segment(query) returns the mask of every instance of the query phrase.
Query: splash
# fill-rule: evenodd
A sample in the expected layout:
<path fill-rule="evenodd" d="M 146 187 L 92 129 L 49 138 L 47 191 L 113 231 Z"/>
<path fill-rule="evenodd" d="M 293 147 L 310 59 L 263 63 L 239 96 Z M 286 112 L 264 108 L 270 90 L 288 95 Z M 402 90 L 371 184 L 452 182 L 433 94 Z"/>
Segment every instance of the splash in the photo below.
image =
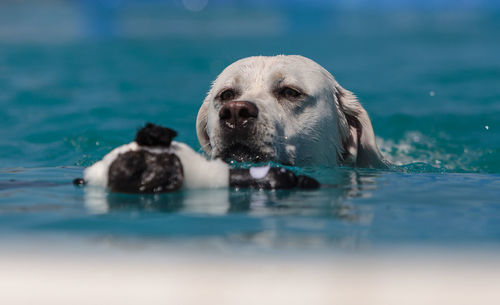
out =
<path fill-rule="evenodd" d="M 445 134 L 434 137 L 427 136 L 420 132 L 416 131 L 408 131 L 400 140 L 384 139 L 377 136 L 377 142 L 381 151 L 387 160 L 388 160 L 394 165 L 394 169 L 412 173 L 421 172 L 458 172 L 463 173 L 470 172 L 474 173 L 495 171 L 490 166 L 484 161 L 495 153 L 493 150 L 483 149 L 469 146 L 464 143 L 458 143 Z"/>

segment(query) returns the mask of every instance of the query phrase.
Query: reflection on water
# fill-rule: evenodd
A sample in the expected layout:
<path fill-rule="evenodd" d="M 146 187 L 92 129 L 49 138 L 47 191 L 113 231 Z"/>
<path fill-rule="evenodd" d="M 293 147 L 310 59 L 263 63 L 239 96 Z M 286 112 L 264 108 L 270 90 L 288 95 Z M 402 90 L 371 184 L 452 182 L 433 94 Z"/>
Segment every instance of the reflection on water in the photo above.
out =
<path fill-rule="evenodd" d="M 179 192 L 167 194 L 145 195 L 134 195 L 110 193 L 101 188 L 89 187 L 85 188 L 84 193 L 85 205 L 90 212 L 98 214 L 127 210 L 135 210 L 159 212 L 176 212 L 202 214 L 221 215 L 233 213 L 242 213 L 253 216 L 294 215 L 332 217 L 352 222 L 369 223 L 373 216 L 371 211 L 366 208 L 362 210 L 352 203 L 348 199 L 361 197 L 368 198 L 376 187 L 376 179 L 383 172 L 352 170 L 354 169 L 340 169 L 333 171 L 329 168 L 328 173 L 321 173 L 322 188 L 318 190 L 273 190 L 275 191 L 244 189 L 212 189 L 186 190 Z"/>
<path fill-rule="evenodd" d="M 323 172 L 315 172 L 314 176 L 321 176 L 322 188 L 313 191 L 293 190 L 262 191 L 247 189 L 230 189 L 226 188 L 189 190 L 169 194 L 143 195 L 112 194 L 101 188 L 84 188 L 84 203 L 89 213 L 104 216 L 81 220 L 77 227 L 100 234 L 107 232 L 117 237 L 130 234 L 148 237 L 157 237 L 187 241 L 193 241 L 201 247 L 222 247 L 232 245 L 261 249 L 327 247 L 354 248 L 365 247 L 371 243 L 369 232 L 375 218 L 376 206 L 369 204 L 360 204 L 357 200 L 370 199 L 385 172 L 339 168 L 335 170 L 327 169 Z M 64 222 L 49 226 L 66 229 L 75 223 Z"/>
<path fill-rule="evenodd" d="M 81 174 L 81 168 L 62 168 L 58 169 L 28 169 L 20 173 L 2 173 L 0 178 L 6 188 L 0 191 L 0 231 L 62 233 L 72 236 L 81 234 L 107 240 L 160 240 L 164 242 L 179 242 L 196 247 L 220 247 L 233 249 L 233 245 L 262 250 L 280 247 L 297 248 L 327 248 L 358 249 L 390 243 L 421 243 L 428 245 L 497 243 L 500 232 L 500 218 L 498 210 L 499 177 L 490 175 L 425 173 L 419 174 L 341 168 L 302 172 L 321 178 L 322 188 L 313 191 L 289 190 L 270 191 L 219 189 L 187 190 L 170 194 L 142 195 L 110 194 L 103 189 L 74 187 L 70 181 Z M 43 177 L 47 183 L 38 183 L 38 177 Z"/>

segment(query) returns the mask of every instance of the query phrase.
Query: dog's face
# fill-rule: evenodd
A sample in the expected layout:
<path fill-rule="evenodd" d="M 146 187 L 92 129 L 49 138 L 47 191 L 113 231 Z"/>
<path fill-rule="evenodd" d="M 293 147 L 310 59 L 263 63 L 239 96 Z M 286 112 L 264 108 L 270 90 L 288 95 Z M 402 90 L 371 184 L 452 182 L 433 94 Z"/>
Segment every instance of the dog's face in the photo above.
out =
<path fill-rule="evenodd" d="M 198 114 L 197 123 L 198 138 L 205 152 L 213 158 L 221 158 L 225 160 L 248 161 L 252 162 L 271 161 L 292 165 L 331 165 L 348 164 L 364 166 L 376 166 L 374 159 L 381 160 L 375 141 L 369 118 L 352 93 L 340 87 L 331 74 L 312 60 L 299 56 L 275 56 L 273 57 L 251 57 L 240 60 L 227 67 L 215 80 Z M 358 160 L 360 153 L 368 149 L 373 151 L 365 154 L 370 160 L 365 165 Z"/>

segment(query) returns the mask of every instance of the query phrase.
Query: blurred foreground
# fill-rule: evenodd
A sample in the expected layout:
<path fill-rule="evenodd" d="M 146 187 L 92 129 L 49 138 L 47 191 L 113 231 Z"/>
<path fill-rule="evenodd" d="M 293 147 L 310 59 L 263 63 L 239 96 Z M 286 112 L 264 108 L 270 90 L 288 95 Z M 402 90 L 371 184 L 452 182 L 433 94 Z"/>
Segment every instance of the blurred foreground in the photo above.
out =
<path fill-rule="evenodd" d="M 131 243 L 115 243 L 111 241 L 89 242 L 71 242 L 64 247 L 52 240 L 36 239 L 30 243 L 4 244 L 0 247 L 0 268 L 1 304 L 73 304 L 216 304 L 220 305 L 255 304 L 320 305 L 343 304 L 399 305 L 410 304 L 497 305 L 500 301 L 500 260 L 496 251 L 487 252 L 467 251 L 448 252 L 430 251 L 421 248 L 351 254 L 345 253 L 275 253 L 271 255 L 243 252 L 230 253 L 221 249 L 214 251 L 201 251 L 187 247 L 162 246 Z"/>

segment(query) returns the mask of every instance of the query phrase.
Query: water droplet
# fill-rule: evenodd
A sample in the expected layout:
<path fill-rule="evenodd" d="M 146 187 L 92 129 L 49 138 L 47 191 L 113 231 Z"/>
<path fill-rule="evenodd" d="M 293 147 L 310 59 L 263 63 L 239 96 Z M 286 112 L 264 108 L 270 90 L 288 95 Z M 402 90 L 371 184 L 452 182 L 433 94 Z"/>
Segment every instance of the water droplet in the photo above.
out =
<path fill-rule="evenodd" d="M 485 127 L 486 130 L 489 130 L 489 126 L 487 124 Z"/>

